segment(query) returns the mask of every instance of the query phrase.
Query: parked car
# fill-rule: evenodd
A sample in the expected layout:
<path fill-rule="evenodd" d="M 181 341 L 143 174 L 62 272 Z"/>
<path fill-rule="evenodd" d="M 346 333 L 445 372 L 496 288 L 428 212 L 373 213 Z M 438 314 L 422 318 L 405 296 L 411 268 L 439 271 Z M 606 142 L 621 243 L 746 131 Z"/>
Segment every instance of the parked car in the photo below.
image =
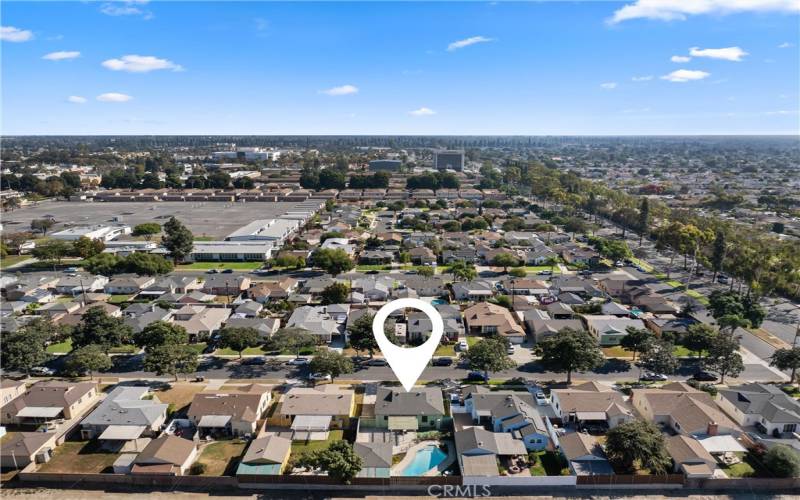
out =
<path fill-rule="evenodd" d="M 453 363 L 453 359 L 449 357 L 439 357 L 434 359 L 432 363 L 433 366 L 451 366 Z"/>
<path fill-rule="evenodd" d="M 539 275 L 546 276 L 550 276 L 554 273 L 550 270 L 543 270 L 536 273 Z"/>
<path fill-rule="evenodd" d="M 537 404 L 543 406 L 549 404 L 549 402 L 546 396 L 543 391 L 542 393 L 541 391 L 534 394 L 534 398 Z"/>
<path fill-rule="evenodd" d="M 470 371 L 467 376 L 467 381 L 481 381 L 486 382 L 488 381 L 488 377 L 482 372 L 478 371 Z"/>
<path fill-rule="evenodd" d="M 590 276 L 592 275 L 592 271 L 590 270 L 582 270 L 578 272 L 578 275 L 585 276 Z"/>
<path fill-rule="evenodd" d="M 616 261 L 614 264 L 615 267 L 623 267 L 625 264 L 621 261 Z"/>
<path fill-rule="evenodd" d="M 78 268 L 76 267 L 68 267 L 64 269 L 65 274 L 66 273 L 76 273 L 78 272 Z"/>
<path fill-rule="evenodd" d="M 204 354 L 210 354 L 214 352 L 217 348 L 218 347 L 216 342 L 209 342 L 202 352 Z"/>
<path fill-rule="evenodd" d="M 32 374 L 42 376 L 51 376 L 56 374 L 55 370 L 51 368 L 42 366 L 32 367 L 30 371 Z"/>
<path fill-rule="evenodd" d="M 608 427 L 603 425 L 597 424 L 587 424 L 582 427 L 581 431 L 588 434 L 595 435 L 601 435 L 607 433 Z"/>
<path fill-rule="evenodd" d="M 308 379 L 312 381 L 318 382 L 321 381 L 331 381 L 332 379 L 331 375 L 322 373 L 313 373 L 308 375 Z"/>
<path fill-rule="evenodd" d="M 468 344 L 466 340 L 460 340 L 457 345 L 457 349 L 461 351 L 465 351 L 468 350 Z"/>
<path fill-rule="evenodd" d="M 229 268 L 222 270 L 221 273 L 226 274 L 230 274 L 234 272 L 233 269 Z"/>
<path fill-rule="evenodd" d="M 728 276 L 720 274 L 717 278 L 717 281 L 722 284 L 726 284 L 729 283 L 730 278 Z"/>
<path fill-rule="evenodd" d="M 515 352 L 515 346 L 513 345 L 508 345 L 507 350 L 507 354 L 510 355 L 514 354 Z"/>
<path fill-rule="evenodd" d="M 653 372 L 645 372 L 640 376 L 640 380 L 647 381 L 665 381 L 669 379 L 666 375 Z"/>
<path fill-rule="evenodd" d="M 715 381 L 717 380 L 717 376 L 709 372 L 705 371 L 699 371 L 694 374 L 692 378 L 695 380 L 700 381 Z"/>
<path fill-rule="evenodd" d="M 208 269 L 210 270 L 206 271 L 206 274 L 216 274 L 220 272 L 216 269 Z"/>
<path fill-rule="evenodd" d="M 381 358 L 373 358 L 365 363 L 366 365 L 371 366 L 386 366 L 389 364 L 388 363 L 385 359 Z"/>
<path fill-rule="evenodd" d="M 297 357 L 287 362 L 286 364 L 292 366 L 303 366 L 309 364 L 310 362 L 309 358 L 301 357 Z"/>

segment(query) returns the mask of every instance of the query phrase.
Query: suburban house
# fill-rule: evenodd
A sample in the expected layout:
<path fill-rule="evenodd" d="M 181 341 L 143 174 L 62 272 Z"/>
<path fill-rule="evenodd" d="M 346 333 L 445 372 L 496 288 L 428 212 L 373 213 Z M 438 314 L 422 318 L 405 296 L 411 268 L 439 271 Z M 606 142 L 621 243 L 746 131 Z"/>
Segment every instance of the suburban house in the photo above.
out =
<path fill-rule="evenodd" d="M 717 462 L 711 454 L 695 438 L 679 434 L 666 438 L 666 448 L 674 463 L 674 472 L 681 473 L 690 478 L 708 478 L 713 477 Z"/>
<path fill-rule="evenodd" d="M 540 280 L 529 279 L 525 278 L 512 279 L 508 279 L 503 282 L 503 288 L 509 293 L 513 295 L 530 295 L 539 297 L 551 294 L 546 283 Z"/>
<path fill-rule="evenodd" d="M 423 430 L 438 429 L 441 420 L 445 415 L 444 405 L 441 390 L 434 387 L 415 388 L 409 392 L 393 387 L 382 387 L 377 390 L 374 412 L 377 427 L 394 431 Z"/>
<path fill-rule="evenodd" d="M 525 325 L 536 343 L 541 342 L 543 339 L 551 336 L 566 328 L 569 328 L 581 332 L 584 328 L 582 321 L 577 319 L 550 319 L 548 315 L 539 310 L 524 311 Z"/>
<path fill-rule="evenodd" d="M 394 257 L 393 253 L 385 250 L 363 250 L 359 256 L 359 263 L 367 265 L 383 265 L 391 263 Z"/>
<path fill-rule="evenodd" d="M 671 427 L 676 433 L 691 436 L 705 435 L 709 436 L 724 435 L 739 435 L 741 430 L 717 405 L 708 393 L 694 388 L 683 382 L 673 382 L 656 389 L 636 389 L 632 391 L 631 403 L 644 418 Z"/>
<path fill-rule="evenodd" d="M 482 302 L 492 297 L 495 292 L 495 288 L 490 282 L 482 280 L 472 280 L 474 281 L 458 282 L 452 284 L 452 289 L 454 298 L 459 301 Z"/>
<path fill-rule="evenodd" d="M 56 442 L 58 434 L 54 432 L 16 432 L 5 435 L 0 448 L 0 465 L 5 469 L 21 469 L 32 463 L 45 463 L 49 461 L 56 446 Z"/>
<path fill-rule="evenodd" d="M 191 276 L 185 276 L 171 275 L 160 278 L 151 285 L 142 290 L 142 295 L 160 296 L 166 293 L 186 293 L 198 287 L 198 278 Z"/>
<path fill-rule="evenodd" d="M 98 275 L 90 276 L 74 275 L 76 276 L 65 276 L 59 279 L 55 286 L 55 292 L 61 295 L 69 295 L 76 296 L 85 293 L 103 291 L 105 286 L 110 281 L 107 277 Z"/>
<path fill-rule="evenodd" d="M 477 386 L 475 391 L 469 393 L 464 400 L 464 404 L 474 423 L 491 426 L 494 432 L 503 432 L 511 434 L 514 438 L 522 441 L 528 450 L 538 450 L 545 449 L 550 442 L 549 435 L 544 419 L 537 409 L 537 405 L 531 394 L 508 391 L 486 392 Z"/>
<path fill-rule="evenodd" d="M 594 436 L 581 432 L 572 432 L 560 437 L 559 442 L 560 451 L 567 461 L 569 465 L 570 472 L 574 475 L 579 476 L 602 475 L 609 475 L 614 474 L 613 469 L 606 456 L 600 444 Z"/>
<path fill-rule="evenodd" d="M 238 387 L 233 391 L 224 392 L 217 390 L 213 393 L 196 393 L 187 412 L 188 417 L 202 433 L 206 434 L 210 433 L 235 436 L 254 435 L 257 429 L 257 422 L 267 408 L 271 400 L 270 386 L 251 384 L 246 386 Z"/>
<path fill-rule="evenodd" d="M 55 421 L 70 420 L 80 416 L 92 407 L 99 397 L 95 382 L 72 383 L 56 381 L 43 381 L 35 384 L 22 394 L 4 404 L 0 412 L 0 422 L 4 425 L 37 426 Z"/>
<path fill-rule="evenodd" d="M 159 437 L 151 440 L 137 456 L 134 461 L 131 470 L 131 474 L 143 474 L 170 475 L 174 476 L 185 475 L 198 456 L 197 448 L 193 441 L 172 435 L 163 434 Z"/>
<path fill-rule="evenodd" d="M 169 405 L 161 403 L 151 392 L 149 387 L 143 386 L 117 386 L 81 423 L 81 435 L 83 439 L 97 439 L 104 441 L 103 446 L 112 449 L 119 449 L 128 441 L 136 440 L 142 437 L 153 437 L 158 435 L 167 417 L 167 410 Z"/>
<path fill-rule="evenodd" d="M 418 265 L 435 265 L 437 261 L 435 253 L 430 249 L 424 246 L 418 246 L 409 250 L 408 253 L 412 263 Z"/>
<path fill-rule="evenodd" d="M 413 277 L 405 278 L 404 283 L 406 287 L 416 291 L 419 297 L 440 297 L 448 294 L 448 291 L 444 282 L 441 277 L 431 277 L 415 276 Z"/>
<path fill-rule="evenodd" d="M 716 401 L 720 408 L 736 422 L 739 426 L 744 427 L 754 426 L 759 432 L 776 437 L 786 434 L 797 433 L 800 429 L 800 402 L 784 393 L 779 386 L 754 383 L 749 383 L 742 385 L 719 389 Z"/>
<path fill-rule="evenodd" d="M 442 317 L 444 328 L 444 335 L 447 339 L 455 341 L 464 333 L 460 311 L 447 303 L 434 306 Z M 408 314 L 407 321 L 407 341 L 427 340 L 432 330 L 432 324 L 430 319 L 427 315 L 420 311 L 415 311 Z"/>
<path fill-rule="evenodd" d="M 10 379 L 0 380 L 0 405 L 4 406 L 11 401 L 24 394 L 26 390 L 26 385 L 24 381 L 18 381 Z"/>
<path fill-rule="evenodd" d="M 152 323 L 158 321 L 170 321 L 174 312 L 170 309 L 164 309 L 152 303 L 150 304 L 133 304 L 123 311 L 123 319 L 124 323 L 132 328 L 135 333 L 140 332 L 146 327 Z M 142 305 L 145 309 L 141 309 L 136 305 Z"/>
<path fill-rule="evenodd" d="M 251 441 L 244 455 L 237 468 L 236 475 L 278 475 L 282 474 L 289 460 L 291 452 L 292 440 L 275 434 L 270 434 Z"/>
<path fill-rule="evenodd" d="M 555 389 L 551 391 L 551 406 L 563 425 L 570 424 L 575 424 L 579 426 L 587 424 L 597 424 L 613 428 L 634 418 L 633 413 L 626 403 L 622 394 L 598 382 L 590 381 L 568 389 Z"/>
<path fill-rule="evenodd" d="M 237 305 L 234 311 L 233 317 L 244 318 L 256 318 L 263 309 L 263 305 L 261 303 L 251 300 L 245 300 Z"/>
<path fill-rule="evenodd" d="M 355 414 L 355 399 L 353 390 L 343 389 L 329 383 L 319 388 L 292 388 L 283 396 L 270 422 L 278 426 L 291 428 L 297 440 L 306 435 L 311 439 L 326 439 L 330 429 L 341 429 L 349 426 L 350 420 Z"/>
<path fill-rule="evenodd" d="M 489 431 L 479 427 L 470 427 L 454 433 L 456 451 L 463 476 L 500 476 L 498 462 L 508 467 L 513 459 L 520 457 L 527 457 L 527 451 L 524 444 L 507 433 Z"/>
<path fill-rule="evenodd" d="M 392 444 L 387 442 L 357 442 L 353 444 L 353 450 L 362 459 L 362 467 L 357 476 L 358 477 L 371 477 L 386 478 L 390 477 L 390 472 L 392 464 Z"/>
<path fill-rule="evenodd" d="M 215 295 L 238 296 L 250 287 L 251 280 L 249 277 L 240 275 L 219 274 L 208 276 L 202 285 L 201 290 L 205 293 Z"/>
<path fill-rule="evenodd" d="M 483 302 L 467 308 L 464 312 L 465 327 L 468 334 L 475 335 L 500 335 L 515 344 L 521 344 L 525 338 L 525 333 L 523 329 L 516 321 L 509 310 L 499 305 L 486 302 Z"/>
<path fill-rule="evenodd" d="M 189 342 L 195 342 L 205 340 L 218 331 L 229 317 L 230 309 L 219 307 L 212 307 L 200 305 L 186 305 L 173 312 L 173 320 L 174 324 L 183 327 L 189 335 Z"/>
<path fill-rule="evenodd" d="M 258 283 L 247 289 L 247 297 L 260 303 L 265 303 L 271 300 L 286 300 L 298 287 L 298 281 L 290 277 L 286 277 L 277 281 Z"/>
<path fill-rule="evenodd" d="M 585 318 L 587 325 L 588 331 L 597 337 L 601 346 L 607 346 L 618 345 L 623 337 L 627 336 L 627 328 L 644 329 L 645 325 L 643 321 L 639 319 L 619 318 L 615 316 L 601 315 L 587 315 Z"/>
<path fill-rule="evenodd" d="M 155 283 L 155 278 L 150 276 L 124 275 L 117 275 L 106 284 L 103 288 L 105 293 L 113 295 L 128 295 L 137 294 L 143 289 Z"/>
<path fill-rule="evenodd" d="M 225 321 L 224 327 L 229 328 L 251 328 L 257 331 L 261 340 L 265 341 L 280 329 L 280 318 L 244 318 L 232 317 Z"/>
<path fill-rule="evenodd" d="M 287 323 L 287 327 L 301 328 L 308 331 L 317 337 L 319 343 L 325 343 L 330 342 L 333 336 L 341 334 L 344 326 L 331 316 L 328 311 L 328 306 L 302 306 L 296 308 L 292 313 Z"/>

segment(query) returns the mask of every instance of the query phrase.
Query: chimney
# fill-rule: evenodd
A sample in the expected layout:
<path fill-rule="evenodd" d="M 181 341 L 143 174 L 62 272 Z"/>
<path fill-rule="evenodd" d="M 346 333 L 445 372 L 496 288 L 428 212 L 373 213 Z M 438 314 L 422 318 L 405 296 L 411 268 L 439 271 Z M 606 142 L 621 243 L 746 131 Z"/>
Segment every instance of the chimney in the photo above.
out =
<path fill-rule="evenodd" d="M 718 425 L 716 422 L 712 421 L 708 423 L 707 430 L 707 435 L 710 436 L 714 436 L 718 435 Z"/>

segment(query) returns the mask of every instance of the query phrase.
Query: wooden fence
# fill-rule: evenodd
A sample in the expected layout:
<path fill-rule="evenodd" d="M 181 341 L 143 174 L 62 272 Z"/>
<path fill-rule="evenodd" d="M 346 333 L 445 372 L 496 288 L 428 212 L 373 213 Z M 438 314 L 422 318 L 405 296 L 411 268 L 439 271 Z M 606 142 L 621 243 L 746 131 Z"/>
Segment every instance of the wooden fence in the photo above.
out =
<path fill-rule="evenodd" d="M 577 486 L 617 486 L 636 485 L 640 486 L 645 485 L 684 485 L 684 476 L 680 474 L 656 475 L 615 475 L 577 476 Z"/>

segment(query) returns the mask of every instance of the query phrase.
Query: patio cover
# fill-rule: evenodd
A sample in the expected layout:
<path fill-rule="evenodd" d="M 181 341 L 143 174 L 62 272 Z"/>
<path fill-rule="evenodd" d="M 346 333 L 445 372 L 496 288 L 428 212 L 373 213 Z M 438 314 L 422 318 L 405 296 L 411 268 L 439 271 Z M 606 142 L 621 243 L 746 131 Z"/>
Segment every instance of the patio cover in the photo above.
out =
<path fill-rule="evenodd" d="M 731 435 L 719 435 L 702 438 L 698 438 L 699 443 L 710 453 L 741 452 L 747 452 L 746 448 Z"/>
<path fill-rule="evenodd" d="M 146 428 L 146 426 L 126 425 L 109 425 L 97 439 L 104 440 L 123 440 L 127 441 L 139 438 Z"/>
<path fill-rule="evenodd" d="M 27 417 L 50 418 L 54 418 L 58 416 L 62 411 L 62 407 L 43 407 L 27 406 L 21 410 L 17 413 L 17 417 Z"/>
<path fill-rule="evenodd" d="M 413 416 L 389 416 L 388 423 L 388 430 L 418 430 L 418 424 L 417 417 Z"/>
<path fill-rule="evenodd" d="M 198 427 L 211 428 L 217 428 L 224 427 L 231 421 L 231 416 L 227 415 L 205 415 L 201 417 L 199 422 Z"/>
<path fill-rule="evenodd" d="M 291 425 L 291 429 L 297 431 L 329 431 L 332 418 L 330 415 L 297 415 Z"/>
<path fill-rule="evenodd" d="M 579 420 L 586 421 L 604 421 L 608 419 L 605 412 L 577 411 L 576 416 Z"/>

